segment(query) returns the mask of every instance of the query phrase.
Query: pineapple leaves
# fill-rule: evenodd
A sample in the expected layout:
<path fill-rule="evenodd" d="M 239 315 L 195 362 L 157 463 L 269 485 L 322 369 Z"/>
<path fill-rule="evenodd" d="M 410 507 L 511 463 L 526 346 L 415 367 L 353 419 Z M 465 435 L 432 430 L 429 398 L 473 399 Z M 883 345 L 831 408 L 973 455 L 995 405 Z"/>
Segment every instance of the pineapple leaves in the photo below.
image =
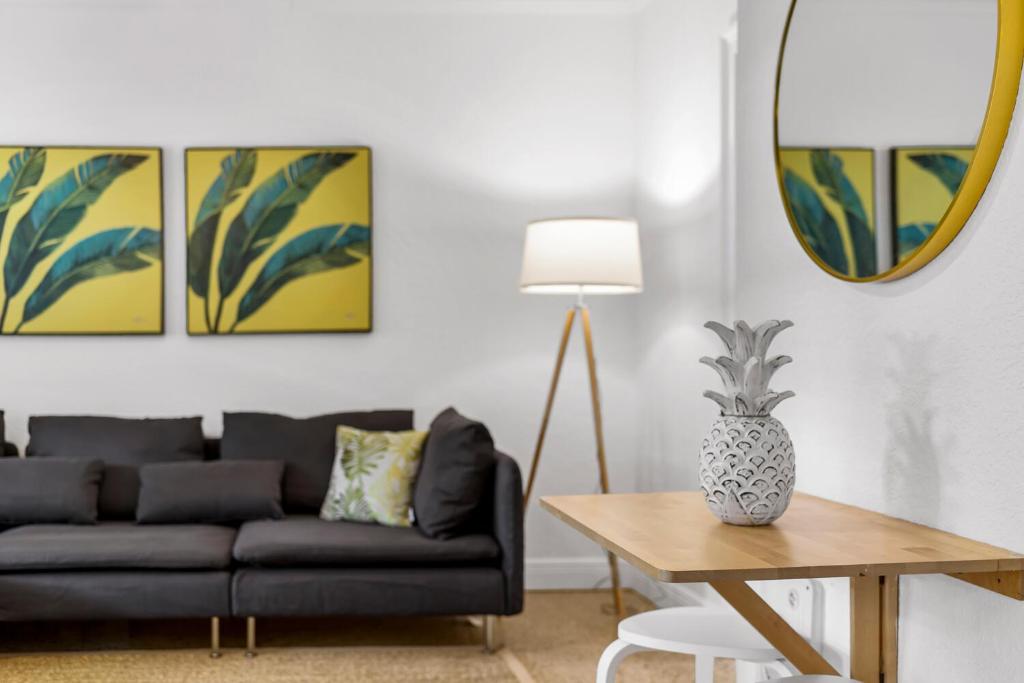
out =
<path fill-rule="evenodd" d="M 755 408 L 758 414 L 768 415 L 781 401 L 796 395 L 791 391 L 785 391 L 780 393 L 770 392 L 759 397 L 755 402 Z"/>
<path fill-rule="evenodd" d="M 909 159 L 924 170 L 930 173 L 942 183 L 951 194 L 956 194 L 968 169 L 968 163 L 954 155 L 946 153 L 928 153 L 924 154 L 909 154 Z"/>
<path fill-rule="evenodd" d="M 205 195 L 198 210 L 194 223 L 195 227 L 189 238 L 188 247 L 188 285 L 196 295 L 204 299 L 204 307 L 209 294 L 212 258 L 221 215 L 225 208 L 238 198 L 242 190 L 248 186 L 252 180 L 256 165 L 256 151 L 249 149 L 238 149 L 221 160 L 221 171 Z M 207 328 L 211 327 L 207 313 Z"/>
<path fill-rule="evenodd" d="M 232 328 L 251 316 L 265 304 L 283 287 L 294 280 L 305 276 L 354 265 L 362 260 L 368 254 L 370 234 L 368 226 L 340 224 L 324 226 L 310 230 L 289 241 L 270 257 L 239 304 L 237 319 Z"/>
<path fill-rule="evenodd" d="M 723 394 L 710 390 L 703 391 L 703 396 L 713 400 L 721 407 L 723 414 L 728 414 L 734 411 L 733 402 Z"/>
<path fill-rule="evenodd" d="M 105 231 L 87 238 L 73 245 L 56 260 L 27 301 L 19 328 L 38 317 L 70 290 L 79 284 L 94 279 L 142 269 L 151 265 L 161 257 L 161 234 L 156 230 L 148 228 L 124 227 Z"/>
<path fill-rule="evenodd" d="M 255 189 L 242 210 L 230 223 L 218 269 L 218 279 L 222 300 L 233 293 L 250 264 L 266 251 L 295 215 L 298 209 L 327 174 L 349 162 L 355 155 L 351 153 L 318 152 L 306 155 L 281 169 Z"/>
<path fill-rule="evenodd" d="M 758 326 L 754 332 L 753 339 L 754 354 L 762 357 L 766 356 L 768 348 L 774 339 L 780 332 L 793 326 L 792 321 L 787 321 L 769 320 Z"/>
<path fill-rule="evenodd" d="M 734 389 L 741 389 L 744 373 L 743 364 L 729 357 L 722 356 L 715 359 L 708 357 L 702 357 L 699 362 L 713 368 L 720 376 L 727 390 Z"/>
<path fill-rule="evenodd" d="M 89 159 L 61 176 L 43 189 L 30 208 L 18 222 L 12 235 L 4 265 L 4 283 L 8 301 L 22 289 L 34 268 L 60 246 L 69 233 L 80 223 L 88 207 L 97 201 L 104 191 L 122 174 L 133 169 L 147 159 L 145 155 L 104 154 Z"/>
<path fill-rule="evenodd" d="M 8 163 L 8 171 L 0 180 L 0 239 L 2 239 L 8 213 L 15 204 L 25 197 L 28 191 L 38 183 L 44 171 L 46 162 L 46 149 L 35 147 L 29 147 L 12 156 Z"/>
<path fill-rule="evenodd" d="M 716 321 L 709 321 L 705 323 L 704 327 L 713 331 L 718 335 L 726 347 L 730 354 L 734 354 L 736 339 L 736 334 L 732 329 Z"/>
<path fill-rule="evenodd" d="M 782 355 L 766 359 L 767 349 L 778 333 L 794 325 L 791 321 L 769 320 L 752 329 L 745 321 L 736 321 L 734 329 L 713 321 L 706 323 L 705 327 L 715 332 L 727 347 L 729 355 L 716 358 L 702 357 L 700 362 L 716 370 L 724 383 L 725 393 L 705 391 L 703 395 L 714 401 L 721 407 L 723 415 L 766 416 L 783 400 L 795 395 L 789 391 L 778 393 L 769 389 L 769 383 L 777 370 L 792 361 L 791 357 Z"/>

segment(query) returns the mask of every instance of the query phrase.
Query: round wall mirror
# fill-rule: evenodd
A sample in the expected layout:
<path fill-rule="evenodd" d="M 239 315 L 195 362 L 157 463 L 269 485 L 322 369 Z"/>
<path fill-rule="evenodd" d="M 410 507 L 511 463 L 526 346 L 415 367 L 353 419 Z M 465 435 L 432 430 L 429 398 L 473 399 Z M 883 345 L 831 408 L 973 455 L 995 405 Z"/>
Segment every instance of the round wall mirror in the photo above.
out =
<path fill-rule="evenodd" d="M 775 112 L 775 155 L 780 190 L 793 231 L 805 251 L 826 273 L 850 281 L 893 280 L 907 275 L 927 264 L 951 242 L 975 209 L 993 172 L 1009 128 L 1017 95 L 1024 52 L 1024 4 L 1018 0 L 793 0 L 784 33 L 777 74 Z"/>

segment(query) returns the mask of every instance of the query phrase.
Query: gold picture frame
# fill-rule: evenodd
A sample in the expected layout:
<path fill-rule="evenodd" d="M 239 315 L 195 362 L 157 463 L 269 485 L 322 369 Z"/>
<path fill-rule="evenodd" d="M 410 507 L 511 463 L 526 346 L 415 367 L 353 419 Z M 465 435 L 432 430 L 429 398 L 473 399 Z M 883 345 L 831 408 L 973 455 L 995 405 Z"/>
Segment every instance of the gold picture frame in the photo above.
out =
<path fill-rule="evenodd" d="M 363 146 L 312 146 L 308 147 L 260 147 L 190 148 L 185 151 L 187 267 L 186 311 L 188 335 L 284 334 L 370 332 L 372 328 L 372 150 Z"/>
<path fill-rule="evenodd" d="M 150 147 L 41 145 L 36 146 L 0 146 L 0 331 L 3 335 L 53 336 L 158 335 L 164 332 L 163 224 L 162 149 Z"/>

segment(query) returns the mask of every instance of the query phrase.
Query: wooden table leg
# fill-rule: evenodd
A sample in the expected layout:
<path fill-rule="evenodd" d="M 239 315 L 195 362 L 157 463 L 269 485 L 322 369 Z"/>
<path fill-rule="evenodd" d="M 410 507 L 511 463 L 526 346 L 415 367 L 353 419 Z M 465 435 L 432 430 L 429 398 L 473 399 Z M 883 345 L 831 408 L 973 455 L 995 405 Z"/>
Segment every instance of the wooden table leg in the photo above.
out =
<path fill-rule="evenodd" d="M 886 683 L 897 683 L 898 677 L 898 635 L 899 613 L 899 593 L 900 579 L 899 575 L 884 577 L 882 597 L 882 656 L 883 666 L 882 673 Z"/>
<path fill-rule="evenodd" d="M 776 649 L 784 655 L 801 673 L 838 676 L 839 672 L 755 592 L 743 581 L 714 581 L 709 584 Z"/>
<path fill-rule="evenodd" d="M 866 576 L 851 578 L 851 677 L 865 683 L 897 683 L 899 585 L 899 576 L 883 577 Z"/>

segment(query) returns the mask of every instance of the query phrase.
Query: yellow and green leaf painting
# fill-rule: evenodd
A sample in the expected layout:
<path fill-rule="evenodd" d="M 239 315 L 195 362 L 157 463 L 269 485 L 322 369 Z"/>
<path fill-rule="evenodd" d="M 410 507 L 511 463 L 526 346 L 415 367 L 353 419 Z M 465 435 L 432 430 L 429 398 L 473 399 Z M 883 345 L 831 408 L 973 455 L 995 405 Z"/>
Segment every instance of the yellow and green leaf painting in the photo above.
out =
<path fill-rule="evenodd" d="M 868 277 L 877 274 L 876 230 L 874 192 L 874 151 L 869 149 L 821 148 L 783 148 L 779 150 L 783 176 L 783 182 L 788 208 L 806 244 L 825 264 L 838 273 L 851 277 Z"/>
<path fill-rule="evenodd" d="M 314 148 L 202 148 L 186 150 L 188 257 L 188 332 L 195 335 L 220 334 L 323 332 L 365 332 L 371 329 L 372 286 L 371 263 L 371 151 L 364 147 L 320 147 Z"/>
<path fill-rule="evenodd" d="M 897 263 L 903 262 L 929 238 L 947 211 L 964 178 L 974 154 L 974 147 L 905 147 L 892 150 L 893 213 L 895 230 L 894 249 Z"/>
<path fill-rule="evenodd" d="M 0 296 L 0 331 L 4 334 L 160 334 L 163 328 L 162 212 L 161 153 L 157 148 L 0 147 L 0 261 L 2 269 Z"/>

